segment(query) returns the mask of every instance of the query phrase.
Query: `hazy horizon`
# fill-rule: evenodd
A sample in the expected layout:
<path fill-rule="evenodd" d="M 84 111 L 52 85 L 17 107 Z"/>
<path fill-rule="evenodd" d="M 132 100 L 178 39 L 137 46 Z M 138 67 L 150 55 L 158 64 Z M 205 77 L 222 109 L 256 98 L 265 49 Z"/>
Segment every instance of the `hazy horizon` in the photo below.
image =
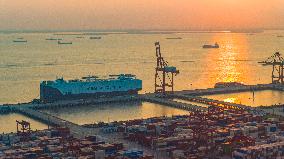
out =
<path fill-rule="evenodd" d="M 205 0 L 201 1 L 187 0 L 172 1 L 166 0 L 160 2 L 149 0 L 134 0 L 130 1 L 126 0 L 109 0 L 107 1 L 91 0 L 78 1 L 74 0 L 47 0 L 43 1 L 33 0 L 0 0 L 0 30 L 225 30 L 265 28 L 266 29 L 280 29 L 284 28 L 284 0 L 252 0 L 248 1 L 244 0 Z"/>
<path fill-rule="evenodd" d="M 153 32 L 154 33 L 165 33 L 169 32 L 170 33 L 177 33 L 196 32 L 200 33 L 205 32 L 203 33 L 212 32 L 217 32 L 215 33 L 221 32 L 219 33 L 226 32 L 233 32 L 238 31 L 242 32 L 242 31 L 246 32 L 260 31 L 260 32 L 264 31 L 275 30 L 284 30 L 284 26 L 282 29 L 282 27 L 280 28 L 251 28 L 225 29 L 179 29 L 133 29 L 0 29 L 0 32 L 46 32 L 46 33 L 51 32 L 112 32 L 131 33 L 141 33 L 145 32 L 149 33 Z"/>

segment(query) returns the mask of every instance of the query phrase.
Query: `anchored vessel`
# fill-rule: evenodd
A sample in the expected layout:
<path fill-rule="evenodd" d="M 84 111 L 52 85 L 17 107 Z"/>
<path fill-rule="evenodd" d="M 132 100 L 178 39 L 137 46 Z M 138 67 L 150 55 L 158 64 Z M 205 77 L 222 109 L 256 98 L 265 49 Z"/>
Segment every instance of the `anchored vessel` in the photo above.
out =
<path fill-rule="evenodd" d="M 58 41 L 58 44 L 72 44 L 72 42 L 66 42 Z"/>
<path fill-rule="evenodd" d="M 48 38 L 44 40 L 54 41 L 58 41 L 63 39 L 61 38 Z"/>
<path fill-rule="evenodd" d="M 123 95 L 130 95 L 137 94 L 139 90 L 142 90 L 142 80 L 137 79 L 135 75 L 127 74 L 122 74 L 118 75 L 109 75 L 109 78 L 105 79 L 99 78 L 95 76 L 82 77 L 82 79 L 68 80 L 64 80 L 63 78 L 59 78 L 54 81 L 42 81 L 40 84 L 40 99 L 45 102 L 50 102 L 58 100 L 75 99 L 81 99 L 93 97 L 97 98 L 100 97 L 107 97 Z"/>
<path fill-rule="evenodd" d="M 13 40 L 14 43 L 27 43 L 27 40 L 21 39 L 16 39 L 18 40 Z"/>
<path fill-rule="evenodd" d="M 101 37 L 90 37 L 90 39 L 101 39 Z"/>
<path fill-rule="evenodd" d="M 203 48 L 206 48 L 204 49 L 209 48 L 219 48 L 219 44 L 217 42 L 213 45 L 209 45 L 207 44 L 203 45 Z"/>

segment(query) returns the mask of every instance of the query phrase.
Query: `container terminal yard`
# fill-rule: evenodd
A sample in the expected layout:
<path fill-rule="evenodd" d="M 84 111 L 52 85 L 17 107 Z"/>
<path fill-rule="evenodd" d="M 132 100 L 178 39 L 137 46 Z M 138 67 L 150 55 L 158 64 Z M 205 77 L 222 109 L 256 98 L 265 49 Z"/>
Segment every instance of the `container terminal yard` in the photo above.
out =
<path fill-rule="evenodd" d="M 269 90 L 284 91 L 283 68 L 283 58 L 280 58 L 280 54 L 276 53 L 267 60 L 262 63 L 273 66 L 272 77 L 272 84 L 244 85 L 218 87 L 205 89 L 174 91 L 174 76 L 180 72 L 174 67 L 168 65 L 161 55 L 159 43 L 155 43 L 156 48 L 157 64 L 155 78 L 155 93 L 111 97 L 107 98 L 92 98 L 86 99 L 58 101 L 50 103 L 43 103 L 36 101 L 28 103 L 12 104 L 0 105 L 0 113 L 6 113 L 13 112 L 22 114 L 31 118 L 47 124 L 51 127 L 47 130 L 31 131 L 29 122 L 23 121 L 17 121 L 17 133 L 5 134 L 0 135 L 0 158 L 60 158 L 131 159 L 145 159 L 158 158 L 162 159 L 173 158 L 185 159 L 222 158 L 227 159 L 231 158 L 236 159 L 251 159 L 255 158 L 278 159 L 284 158 L 284 119 L 278 111 L 271 115 L 269 108 L 277 107 L 275 105 L 264 107 L 252 107 L 248 105 L 226 102 L 201 97 L 205 95 L 234 93 L 239 92 L 253 92 L 265 90 Z M 119 121 L 107 123 L 88 124 L 80 125 L 41 111 L 45 109 L 63 107 L 72 107 L 84 105 L 98 105 L 104 103 L 128 102 L 126 101 L 138 101 L 155 103 L 188 111 L 188 115 L 178 115 L 170 117 L 156 117 L 145 119 L 137 119 L 126 121 Z M 275 59 L 281 59 L 277 62 Z"/>

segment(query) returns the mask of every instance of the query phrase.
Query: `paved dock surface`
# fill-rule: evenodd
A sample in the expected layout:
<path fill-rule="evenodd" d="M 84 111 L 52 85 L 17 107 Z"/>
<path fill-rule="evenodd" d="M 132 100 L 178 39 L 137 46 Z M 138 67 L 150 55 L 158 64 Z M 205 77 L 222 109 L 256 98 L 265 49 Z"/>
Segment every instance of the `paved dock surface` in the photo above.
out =
<path fill-rule="evenodd" d="M 226 102 L 212 99 L 205 98 L 201 97 L 191 96 L 177 94 L 173 94 L 172 97 L 174 98 L 186 100 L 193 102 L 205 104 L 213 106 L 221 106 L 226 107 L 230 109 L 243 109 L 248 110 L 253 109 L 252 107 L 240 104 Z"/>
<path fill-rule="evenodd" d="M 156 150 L 154 150 L 148 147 L 142 145 L 137 142 L 131 141 L 128 140 L 123 138 L 123 134 L 121 133 L 114 133 L 106 134 L 101 133 L 99 134 L 103 139 L 103 140 L 108 142 L 110 143 L 114 143 L 118 142 L 123 143 L 126 149 L 130 149 L 130 150 L 134 149 L 141 150 L 145 153 L 143 154 L 152 155 L 153 155 L 155 159 L 170 159 L 170 158 L 166 153 L 162 153 Z"/>
<path fill-rule="evenodd" d="M 146 101 L 148 102 L 155 103 L 168 106 L 189 111 L 206 111 L 207 109 L 203 107 L 198 106 L 193 104 L 184 103 L 171 100 L 167 98 L 161 98 L 157 97 L 153 94 L 150 94 L 146 95 L 141 95 L 140 97 L 142 101 Z"/>

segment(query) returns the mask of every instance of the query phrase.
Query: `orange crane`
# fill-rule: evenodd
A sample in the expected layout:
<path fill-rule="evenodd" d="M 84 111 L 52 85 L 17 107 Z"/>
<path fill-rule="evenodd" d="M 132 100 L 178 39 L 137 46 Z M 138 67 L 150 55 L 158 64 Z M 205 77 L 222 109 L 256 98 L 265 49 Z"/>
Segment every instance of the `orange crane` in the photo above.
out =
<path fill-rule="evenodd" d="M 179 72 L 176 67 L 170 66 L 168 66 L 168 62 L 164 60 L 164 59 L 161 54 L 159 41 L 155 43 L 156 51 L 157 63 L 155 77 L 155 93 L 161 93 L 164 95 L 166 94 L 167 88 L 168 88 L 172 89 L 171 90 L 172 93 L 174 89 L 174 75 L 177 75 Z"/>
<path fill-rule="evenodd" d="M 272 73 L 272 83 L 279 83 L 284 84 L 284 79 L 283 75 L 284 69 L 284 59 L 279 52 L 275 52 L 275 53 L 264 61 L 258 63 L 262 63 L 265 67 L 267 65 L 271 65 L 273 66 Z"/>

